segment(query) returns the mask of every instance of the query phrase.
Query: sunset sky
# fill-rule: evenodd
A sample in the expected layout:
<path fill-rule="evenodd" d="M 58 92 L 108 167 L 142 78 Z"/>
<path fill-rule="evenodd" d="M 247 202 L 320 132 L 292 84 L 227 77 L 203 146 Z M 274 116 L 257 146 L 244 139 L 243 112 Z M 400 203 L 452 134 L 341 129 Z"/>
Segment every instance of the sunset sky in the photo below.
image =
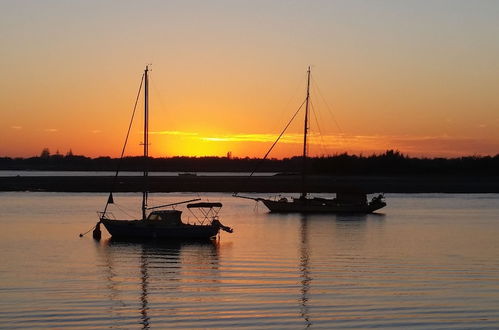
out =
<path fill-rule="evenodd" d="M 412 156 L 494 155 L 499 153 L 499 1 L 461 0 L 411 1 L 396 0 L 252 1 L 14 1 L 2 0 L 0 4 L 0 157 L 28 157 L 40 154 L 44 147 L 64 154 L 71 149 L 74 154 L 90 156 L 119 156 L 145 64 L 152 63 L 150 76 L 151 122 L 151 155 L 157 157 L 184 155 L 188 156 L 225 155 L 230 151 L 236 157 L 262 157 L 304 99 L 307 67 L 312 66 L 311 155 L 325 155 L 345 152 L 370 154 L 394 148 Z M 304 119 L 302 112 L 271 156 L 277 158 L 300 154 Z M 141 151 L 142 119 L 140 114 L 132 129 L 128 155 L 139 155 Z"/>

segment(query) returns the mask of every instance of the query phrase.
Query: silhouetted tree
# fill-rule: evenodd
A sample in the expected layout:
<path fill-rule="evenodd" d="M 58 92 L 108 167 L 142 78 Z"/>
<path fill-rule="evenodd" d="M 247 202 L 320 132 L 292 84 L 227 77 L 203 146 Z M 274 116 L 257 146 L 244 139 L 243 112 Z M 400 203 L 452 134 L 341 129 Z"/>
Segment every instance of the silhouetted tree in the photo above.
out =
<path fill-rule="evenodd" d="M 474 156 L 454 158 L 411 158 L 396 150 L 388 150 L 384 153 L 367 156 L 344 153 L 325 157 L 311 157 L 307 170 L 310 174 L 329 175 L 454 175 L 458 174 L 481 175 L 499 175 L 499 155 L 493 156 Z M 203 172 L 214 171 L 227 172 L 231 171 L 248 172 L 255 170 L 259 172 L 275 172 L 289 174 L 298 174 L 302 167 L 302 158 L 298 156 L 284 159 L 268 159 L 228 157 L 178 157 L 167 158 L 149 158 L 149 167 L 151 171 Z M 65 156 L 59 155 L 50 155 L 49 148 L 44 148 L 39 157 L 23 158 L 0 158 L 0 169 L 25 170 L 77 170 L 100 171 L 115 171 L 120 159 L 107 157 L 90 158 L 73 154 L 71 150 Z M 120 164 L 120 169 L 124 171 L 142 171 L 143 157 L 125 157 Z"/>
<path fill-rule="evenodd" d="M 46 159 L 50 157 L 50 152 L 49 148 L 44 148 L 41 153 L 40 156 L 40 158 L 42 158 Z"/>

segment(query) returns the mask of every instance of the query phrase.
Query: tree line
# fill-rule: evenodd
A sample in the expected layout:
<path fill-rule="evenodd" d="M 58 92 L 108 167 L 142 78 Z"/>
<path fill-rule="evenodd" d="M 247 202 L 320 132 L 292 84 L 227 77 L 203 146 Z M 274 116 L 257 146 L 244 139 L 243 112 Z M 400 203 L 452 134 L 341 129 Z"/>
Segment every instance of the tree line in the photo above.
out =
<path fill-rule="evenodd" d="M 395 150 L 389 150 L 381 154 L 375 154 L 367 156 L 344 153 L 330 156 L 310 157 L 306 164 L 306 172 L 312 174 L 343 175 L 492 175 L 499 175 L 499 154 L 495 156 L 474 156 L 451 158 L 420 158 L 410 157 Z M 226 157 L 189 157 L 147 158 L 147 166 L 150 171 L 183 172 L 273 172 L 281 174 L 295 174 L 300 173 L 303 167 L 303 158 L 299 156 L 281 159 L 238 158 Z M 143 171 L 144 157 L 126 157 L 122 159 L 107 157 L 92 158 L 79 155 L 74 155 L 70 151 L 66 155 L 56 154 L 51 155 L 45 150 L 40 156 L 27 158 L 18 158 L 0 157 L 0 170 L 40 170 L 63 171 L 114 171 L 118 168 L 122 171 Z"/>

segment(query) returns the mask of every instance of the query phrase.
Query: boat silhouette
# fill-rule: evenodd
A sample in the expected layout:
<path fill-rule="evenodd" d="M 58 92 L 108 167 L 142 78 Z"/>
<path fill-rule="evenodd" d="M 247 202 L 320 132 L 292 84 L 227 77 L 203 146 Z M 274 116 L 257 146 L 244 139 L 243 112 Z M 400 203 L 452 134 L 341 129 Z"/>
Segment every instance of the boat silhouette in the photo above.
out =
<path fill-rule="evenodd" d="M 386 206 L 383 194 L 379 194 L 370 200 L 367 199 L 367 194 L 361 190 L 353 188 L 345 191 L 337 192 L 335 198 L 322 198 L 310 196 L 306 186 L 307 178 L 308 140 L 309 126 L 310 83 L 311 70 L 308 66 L 307 75 L 307 79 L 306 98 L 278 138 L 271 147 L 263 159 L 265 159 L 301 108 L 305 105 L 303 145 L 301 176 L 301 193 L 299 198 L 289 198 L 280 196 L 275 198 L 259 198 L 244 196 L 234 193 L 235 197 L 251 199 L 263 203 L 271 212 L 288 213 L 296 212 L 301 213 L 371 213 Z"/>
<path fill-rule="evenodd" d="M 99 213 L 99 220 L 94 231 L 94 238 L 100 239 L 100 223 L 104 226 L 113 238 L 122 239 L 149 239 L 172 240 L 186 240 L 190 239 L 197 240 L 214 238 L 222 230 L 232 233 L 232 228 L 222 225 L 219 219 L 219 213 L 222 203 L 190 203 L 201 200 L 196 199 L 157 206 L 148 206 L 148 170 L 147 166 L 149 142 L 149 98 L 148 94 L 149 84 L 149 67 L 146 65 L 142 78 L 135 106 L 136 108 L 142 85 L 144 86 L 144 130 L 143 153 L 144 162 L 143 177 L 142 205 L 141 209 L 142 217 L 138 219 L 116 219 L 112 213 L 108 211 L 108 206 L 114 203 L 113 191 L 110 193 L 103 211 Z M 193 223 L 183 222 L 181 218 L 182 211 L 174 209 L 165 209 L 189 202 L 186 208 L 199 211 L 199 215 L 194 214 L 197 221 Z M 121 156 L 123 156 L 132 123 L 130 123 Z M 115 175 L 115 180 L 118 174 L 119 168 Z"/>

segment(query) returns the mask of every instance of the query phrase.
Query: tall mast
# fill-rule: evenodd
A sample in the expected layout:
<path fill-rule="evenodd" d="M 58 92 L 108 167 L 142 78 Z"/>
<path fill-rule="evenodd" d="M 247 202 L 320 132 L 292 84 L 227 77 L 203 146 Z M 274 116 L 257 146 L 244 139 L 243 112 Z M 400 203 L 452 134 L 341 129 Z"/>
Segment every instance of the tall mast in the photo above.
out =
<path fill-rule="evenodd" d="M 146 66 L 144 73 L 144 140 L 143 144 L 144 158 L 144 170 L 143 174 L 144 184 L 143 190 L 142 209 L 142 219 L 145 220 L 146 218 L 147 203 L 148 195 L 148 148 L 149 144 L 148 139 L 148 113 L 149 109 L 148 90 L 148 66 Z"/>
<path fill-rule="evenodd" d="M 306 171 L 307 149 L 307 145 L 308 125 L 309 103 L 309 99 L 310 95 L 309 91 L 310 85 L 310 75 L 311 71 L 309 65 L 307 72 L 307 80 L 306 103 L 305 111 L 304 130 L 303 152 L 302 171 L 302 190 L 301 197 L 306 197 L 307 193 L 306 188 Z"/>

